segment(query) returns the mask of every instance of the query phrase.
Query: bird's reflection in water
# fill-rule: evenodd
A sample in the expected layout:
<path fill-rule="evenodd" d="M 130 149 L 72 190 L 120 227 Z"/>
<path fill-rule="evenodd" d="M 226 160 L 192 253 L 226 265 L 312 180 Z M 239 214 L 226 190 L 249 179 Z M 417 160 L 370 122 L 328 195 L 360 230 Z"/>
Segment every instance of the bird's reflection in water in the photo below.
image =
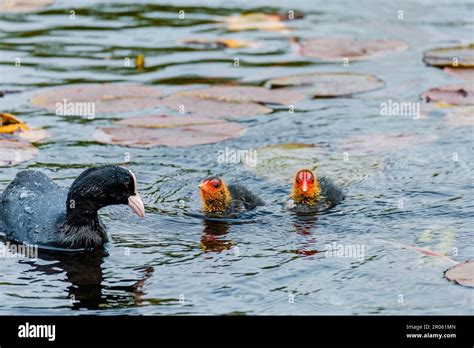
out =
<path fill-rule="evenodd" d="M 204 226 L 200 242 L 200 248 L 205 252 L 220 252 L 231 249 L 233 246 L 232 240 L 226 239 L 224 238 L 227 234 L 229 230 L 230 224 L 224 221 L 204 220 L 203 222 Z"/>
<path fill-rule="evenodd" d="M 295 216 L 294 225 L 295 231 L 300 235 L 305 237 L 305 242 L 299 247 L 295 250 L 291 250 L 296 254 L 306 256 L 314 255 L 321 252 L 321 251 L 314 248 L 317 243 L 317 240 L 313 234 L 313 233 L 316 228 L 318 218 L 313 215 L 301 215 L 296 217 Z"/>
<path fill-rule="evenodd" d="M 102 265 L 104 262 L 104 258 L 109 254 L 103 249 L 96 250 L 78 253 L 66 253 L 38 250 L 38 259 L 51 262 L 47 264 L 39 264 L 36 259 L 32 259 L 22 260 L 21 262 L 30 264 L 31 268 L 28 272 L 37 272 L 41 274 L 39 277 L 46 275 L 51 275 L 65 273 L 66 277 L 66 281 L 71 284 L 67 287 L 68 292 L 68 296 L 72 309 L 103 309 L 115 307 L 138 306 L 142 304 L 142 299 L 143 293 L 142 289 L 146 279 L 150 277 L 154 271 L 152 267 L 145 266 L 135 270 L 143 271 L 143 276 L 131 285 L 115 286 L 108 286 L 104 285 L 104 278 Z"/>

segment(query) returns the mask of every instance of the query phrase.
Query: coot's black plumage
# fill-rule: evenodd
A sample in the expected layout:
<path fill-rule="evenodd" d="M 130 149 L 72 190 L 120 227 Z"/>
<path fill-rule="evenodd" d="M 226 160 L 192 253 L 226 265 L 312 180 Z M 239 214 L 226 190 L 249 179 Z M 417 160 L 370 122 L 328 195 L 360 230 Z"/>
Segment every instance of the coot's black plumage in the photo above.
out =
<path fill-rule="evenodd" d="M 211 177 L 203 180 L 199 186 L 201 193 L 201 197 L 203 205 L 203 211 L 207 217 L 233 217 L 238 216 L 241 212 L 254 209 L 258 206 L 264 205 L 264 202 L 259 197 L 243 186 L 238 184 L 231 184 L 227 186 L 222 179 Z"/>
<path fill-rule="evenodd" d="M 21 243 L 32 244 L 47 248 L 55 248 L 78 249 L 100 247 L 107 241 L 107 234 L 98 214 L 98 210 L 108 205 L 127 204 L 140 216 L 144 217 L 144 207 L 137 190 L 136 178 L 132 172 L 117 166 L 104 166 L 88 169 L 81 173 L 69 189 L 60 186 L 55 183 L 44 174 L 37 171 L 25 171 L 19 172 L 0 197 L 0 220 L 2 228 L 8 238 Z"/>

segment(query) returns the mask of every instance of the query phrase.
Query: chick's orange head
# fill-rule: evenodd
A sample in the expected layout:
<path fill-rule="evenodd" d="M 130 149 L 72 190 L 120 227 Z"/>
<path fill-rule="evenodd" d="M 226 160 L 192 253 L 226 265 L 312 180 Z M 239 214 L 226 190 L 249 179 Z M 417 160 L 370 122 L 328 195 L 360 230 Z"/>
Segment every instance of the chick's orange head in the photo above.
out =
<path fill-rule="evenodd" d="M 293 188 L 295 193 L 300 196 L 304 196 L 311 197 L 318 195 L 320 191 L 319 184 L 315 176 L 312 171 L 307 169 L 304 169 L 297 172 L 294 178 Z"/>

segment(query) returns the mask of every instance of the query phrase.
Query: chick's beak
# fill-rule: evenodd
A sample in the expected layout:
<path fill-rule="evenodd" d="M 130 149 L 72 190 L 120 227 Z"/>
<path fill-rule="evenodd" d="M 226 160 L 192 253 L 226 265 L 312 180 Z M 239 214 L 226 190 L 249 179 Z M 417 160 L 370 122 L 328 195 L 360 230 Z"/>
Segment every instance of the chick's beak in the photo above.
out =
<path fill-rule="evenodd" d="M 145 210 L 143 202 L 141 198 L 137 192 L 136 194 L 129 197 L 128 202 L 128 206 L 139 216 L 143 218 L 145 214 Z"/>

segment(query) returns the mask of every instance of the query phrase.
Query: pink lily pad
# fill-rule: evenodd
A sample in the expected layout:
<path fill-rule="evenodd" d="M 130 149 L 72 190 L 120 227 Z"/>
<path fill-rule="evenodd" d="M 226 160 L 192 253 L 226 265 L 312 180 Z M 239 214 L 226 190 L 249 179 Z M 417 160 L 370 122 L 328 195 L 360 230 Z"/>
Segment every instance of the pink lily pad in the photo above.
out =
<path fill-rule="evenodd" d="M 444 71 L 450 75 L 454 77 L 470 81 L 474 81 L 474 68 L 458 68 L 446 67 L 442 70 Z"/>
<path fill-rule="evenodd" d="M 381 88 L 385 83 L 375 76 L 366 74 L 339 72 L 321 73 L 310 73 L 272 79 L 268 81 L 265 86 L 268 88 L 283 88 L 304 93 L 316 98 L 321 97 L 333 97 L 350 95 L 369 91 Z"/>
<path fill-rule="evenodd" d="M 113 144 L 136 147 L 152 147 L 157 146 L 180 147 L 191 146 L 214 143 L 240 136 L 246 129 L 239 124 L 221 120 L 199 117 L 188 117 L 160 115 L 162 116 L 150 116 L 130 118 L 117 122 L 121 127 L 106 127 L 97 129 L 93 134 L 93 138 L 100 143 Z"/>
<path fill-rule="evenodd" d="M 55 111 L 60 115 L 90 116 L 81 114 L 87 109 L 93 107 L 95 112 L 103 115 L 145 109 L 149 109 L 160 105 L 161 92 L 153 87 L 139 85 L 95 84 L 89 85 L 77 85 L 54 88 L 37 94 L 30 100 L 33 105 Z M 71 112 L 67 107 L 76 105 Z"/>
<path fill-rule="evenodd" d="M 458 84 L 456 85 L 445 85 L 430 89 L 425 92 L 420 97 L 427 102 L 439 102 L 448 104 L 453 105 L 474 105 L 474 86 L 467 84 Z"/>
<path fill-rule="evenodd" d="M 191 95 L 207 99 L 215 99 L 219 101 L 230 102 L 253 102 L 267 104 L 274 104 L 287 105 L 296 103 L 304 99 L 305 95 L 297 92 L 282 90 L 276 90 L 272 91 L 266 88 L 250 86 L 214 86 L 212 87 L 204 88 L 181 92 L 180 95 Z"/>
<path fill-rule="evenodd" d="M 450 280 L 460 285 L 470 287 L 474 287 L 474 261 L 470 260 L 452 267 L 445 272 L 445 277 Z"/>
<path fill-rule="evenodd" d="M 474 44 L 466 46 L 461 46 L 441 48 L 437 48 L 429 50 L 424 52 L 423 61 L 428 65 L 440 67 L 474 67 Z"/>
<path fill-rule="evenodd" d="M 14 165 L 26 161 L 30 160 L 38 155 L 38 149 L 29 142 L 22 140 L 4 139 L 0 139 L 0 165 L 5 166 Z"/>
<path fill-rule="evenodd" d="M 343 150 L 348 152 L 350 154 L 362 155 L 376 153 L 397 149 L 401 149 L 431 143 L 437 140 L 438 136 L 434 135 L 397 134 L 366 134 L 353 136 L 346 140 L 342 145 Z"/>
<path fill-rule="evenodd" d="M 226 101 L 213 98 L 205 98 L 201 96 L 192 95 L 180 92 L 169 96 L 163 99 L 162 103 L 168 107 L 184 114 L 195 114 L 206 117 L 227 118 L 244 117 L 265 114 L 272 112 L 273 110 L 253 102 L 248 102 Z"/>
<path fill-rule="evenodd" d="M 385 39 L 381 39 L 368 41 L 359 41 L 349 37 L 314 37 L 301 43 L 300 53 L 304 56 L 318 59 L 325 62 L 341 62 L 346 57 L 349 61 L 356 61 L 376 58 L 387 54 L 405 50 L 407 47 L 406 43 L 399 41 Z"/>
<path fill-rule="evenodd" d="M 0 0 L 0 13 L 14 13 L 31 12 L 40 10 L 44 8 L 53 4 L 54 0 Z"/>

